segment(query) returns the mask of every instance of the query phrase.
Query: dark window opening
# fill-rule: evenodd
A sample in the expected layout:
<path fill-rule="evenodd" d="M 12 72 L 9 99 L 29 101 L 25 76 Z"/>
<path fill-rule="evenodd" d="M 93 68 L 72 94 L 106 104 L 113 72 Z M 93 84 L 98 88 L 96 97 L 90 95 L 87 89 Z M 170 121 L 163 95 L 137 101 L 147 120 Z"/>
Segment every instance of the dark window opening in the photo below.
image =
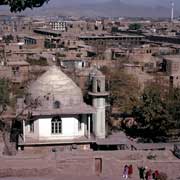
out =
<path fill-rule="evenodd" d="M 80 131 L 82 128 L 82 115 L 79 115 L 78 122 L 78 130 Z"/>
<path fill-rule="evenodd" d="M 97 82 L 97 92 L 101 92 L 101 81 L 99 79 Z"/>
<path fill-rule="evenodd" d="M 30 121 L 30 133 L 33 133 L 34 131 L 34 121 Z"/>
<path fill-rule="evenodd" d="M 60 108 L 60 102 L 59 101 L 55 101 L 53 105 L 54 105 L 54 109 L 56 109 Z"/>

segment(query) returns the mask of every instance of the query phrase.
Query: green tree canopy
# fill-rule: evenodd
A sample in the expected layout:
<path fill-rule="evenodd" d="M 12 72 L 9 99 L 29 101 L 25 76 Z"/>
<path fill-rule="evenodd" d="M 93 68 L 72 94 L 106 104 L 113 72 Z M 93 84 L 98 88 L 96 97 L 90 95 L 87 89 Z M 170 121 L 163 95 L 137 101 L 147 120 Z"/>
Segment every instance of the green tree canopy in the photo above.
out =
<path fill-rule="evenodd" d="M 135 118 L 137 123 L 137 128 L 141 131 L 139 131 L 144 138 L 153 139 L 159 136 L 166 136 L 168 128 L 169 128 L 171 120 L 170 121 L 171 117 L 168 110 L 168 106 L 166 102 L 166 100 L 162 99 L 161 95 L 159 90 L 155 88 L 149 88 L 145 89 L 142 95 L 141 94 L 139 105 L 135 106 L 132 113 Z"/>
<path fill-rule="evenodd" d="M 3 40 L 5 43 L 9 43 L 13 41 L 14 39 L 14 38 L 11 34 L 9 35 L 3 36 Z"/>
<path fill-rule="evenodd" d="M 129 30 L 140 30 L 141 28 L 141 24 L 137 23 L 134 23 L 129 25 Z"/>
<path fill-rule="evenodd" d="M 136 120 L 137 124 L 134 135 L 140 136 L 140 137 L 154 140 L 158 138 L 159 137 L 173 138 L 177 138 L 180 134 L 180 89 L 178 88 L 173 89 L 170 91 L 162 91 L 162 89 L 157 86 L 147 86 L 144 91 L 140 97 L 140 99 L 139 103 L 135 106 L 134 107 L 132 112 L 133 116 Z"/>
<path fill-rule="evenodd" d="M 110 96 L 111 106 L 117 109 L 120 113 L 124 113 L 128 114 L 131 113 L 132 108 L 137 104 L 138 98 L 140 94 L 140 89 L 137 78 L 131 75 L 127 74 L 122 68 L 114 68 L 112 69 L 110 68 L 105 67 L 101 69 L 104 74 L 106 75 L 106 79 L 109 83 Z"/>
<path fill-rule="evenodd" d="M 173 125 L 169 128 L 176 128 L 180 129 L 180 89 L 178 88 L 176 88 L 172 90 L 170 94 L 167 103 L 168 101 L 168 107 L 169 113 L 171 116 L 172 124 L 170 125 Z"/>
<path fill-rule="evenodd" d="M 9 81 L 5 79 L 0 79 L 0 106 L 5 105 L 3 104 L 8 104 L 9 102 Z"/>
<path fill-rule="evenodd" d="M 41 7 L 44 3 L 50 1 L 48 0 L 0 0 L 0 5 L 8 5 L 10 8 L 11 12 L 16 12 L 20 11 L 18 12 L 25 10 L 27 8 L 31 8 L 31 9 L 35 7 Z"/>

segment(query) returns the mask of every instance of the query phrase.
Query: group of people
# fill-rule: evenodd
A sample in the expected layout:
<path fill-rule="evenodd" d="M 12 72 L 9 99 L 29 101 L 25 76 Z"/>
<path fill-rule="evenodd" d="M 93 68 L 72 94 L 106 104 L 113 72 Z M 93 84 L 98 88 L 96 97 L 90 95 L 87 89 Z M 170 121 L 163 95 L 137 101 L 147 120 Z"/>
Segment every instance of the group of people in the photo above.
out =
<path fill-rule="evenodd" d="M 153 171 L 150 169 L 147 168 L 149 167 L 138 167 L 140 180 L 159 180 L 159 174 L 158 170 Z M 123 171 L 123 175 L 121 176 L 125 179 L 131 178 L 133 173 L 133 166 L 131 165 L 127 166 L 129 165 L 125 165 Z"/>
<path fill-rule="evenodd" d="M 127 166 L 129 165 L 125 165 L 124 167 L 123 174 L 123 178 L 127 179 L 132 177 L 133 171 L 133 166 L 131 165 Z"/>
<path fill-rule="evenodd" d="M 139 169 L 139 174 L 140 180 L 158 180 L 159 178 L 159 174 L 158 170 L 152 171 L 153 170 L 146 168 L 148 167 L 141 167 L 137 168 Z"/>

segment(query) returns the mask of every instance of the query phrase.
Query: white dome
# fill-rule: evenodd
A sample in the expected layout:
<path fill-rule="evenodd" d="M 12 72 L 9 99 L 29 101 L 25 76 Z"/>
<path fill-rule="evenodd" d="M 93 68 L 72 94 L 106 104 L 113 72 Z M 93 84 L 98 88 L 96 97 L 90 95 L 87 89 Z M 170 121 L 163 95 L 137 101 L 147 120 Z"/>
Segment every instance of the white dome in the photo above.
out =
<path fill-rule="evenodd" d="M 61 71 L 59 67 L 55 66 L 51 66 L 47 72 L 46 72 L 39 78 L 29 86 L 29 88 L 28 92 L 31 96 L 34 99 L 39 97 L 40 98 L 53 99 L 54 102 L 57 101 L 61 102 L 59 103 L 66 106 L 74 104 L 79 104 L 83 102 L 83 98 L 81 90 L 70 78 Z"/>

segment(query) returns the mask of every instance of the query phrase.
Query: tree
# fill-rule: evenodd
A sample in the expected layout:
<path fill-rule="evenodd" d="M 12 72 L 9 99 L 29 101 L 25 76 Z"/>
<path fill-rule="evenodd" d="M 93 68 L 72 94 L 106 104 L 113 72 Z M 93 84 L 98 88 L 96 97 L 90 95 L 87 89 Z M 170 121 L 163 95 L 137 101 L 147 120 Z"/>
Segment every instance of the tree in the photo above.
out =
<path fill-rule="evenodd" d="M 31 9 L 35 7 L 41 7 L 46 1 L 46 3 L 50 0 L 0 0 L 0 5 L 8 5 L 10 8 L 11 12 L 19 12 L 25 10 L 26 8 L 30 8 Z"/>
<path fill-rule="evenodd" d="M 106 78 L 109 83 L 110 96 L 110 100 L 111 106 L 116 108 L 121 113 L 130 114 L 132 110 L 132 109 L 137 103 L 139 95 L 140 89 L 139 85 L 137 82 L 137 81 L 136 77 L 132 77 L 132 76 L 128 74 L 120 68 L 114 68 L 112 69 L 110 68 L 105 67 L 101 69 L 102 71 L 106 76 Z"/>
<path fill-rule="evenodd" d="M 137 23 L 134 23 L 129 25 L 129 30 L 140 30 L 141 28 L 141 24 Z"/>
<path fill-rule="evenodd" d="M 161 98 L 161 95 L 157 88 L 146 88 L 140 98 L 140 102 L 139 105 L 135 106 L 133 110 L 133 116 L 135 117 L 137 124 L 137 131 L 141 137 L 154 140 L 158 137 L 166 136 L 168 128 L 169 128 L 170 122 L 171 117 L 169 113 L 168 108 L 166 101 Z"/>
<path fill-rule="evenodd" d="M 7 119 L 4 118 L 4 113 L 6 113 L 7 109 L 8 108 L 2 108 L 2 110 L 0 113 L 0 130 L 2 133 L 3 140 L 4 144 L 4 148 L 3 153 L 5 155 L 16 155 L 17 145 L 19 140 L 19 136 L 23 137 L 22 136 L 23 131 L 22 128 L 22 120 L 27 120 L 31 119 L 31 113 L 29 113 L 25 115 L 22 113 L 27 110 L 31 110 L 41 105 L 41 103 L 38 96 L 38 98 L 34 99 L 34 100 L 30 98 L 25 107 L 22 108 L 19 113 L 17 113 L 14 117 L 14 114 L 11 118 L 10 117 L 8 122 Z M 7 106 L 2 106 L 5 107 Z"/>
<path fill-rule="evenodd" d="M 10 89 L 10 84 L 8 80 L 4 79 L 0 79 L 0 131 L 2 134 L 4 144 L 4 148 L 3 153 L 6 155 L 14 155 L 16 154 L 16 150 L 18 139 L 18 138 L 22 133 L 22 120 L 25 119 L 29 120 L 29 114 L 25 116 L 24 114 L 23 114 L 25 110 L 30 109 L 37 108 L 35 107 L 40 106 L 40 102 L 38 97 L 34 100 L 30 99 L 28 103 L 18 114 L 12 114 L 9 110 L 13 108 L 11 107 L 10 107 L 12 99 L 10 97 L 10 93 L 12 89 L 11 87 Z"/>
<path fill-rule="evenodd" d="M 14 38 L 11 34 L 9 35 L 3 36 L 3 40 L 5 43 L 9 43 L 13 41 L 14 39 Z"/>
<path fill-rule="evenodd" d="M 119 30 L 118 27 L 112 27 L 111 31 L 112 33 L 116 33 L 120 31 Z"/>
<path fill-rule="evenodd" d="M 41 57 L 38 59 L 34 59 L 29 57 L 28 56 L 26 60 L 30 65 L 34 66 L 32 65 L 46 66 L 48 66 L 48 62 L 46 58 L 45 57 Z"/>
<path fill-rule="evenodd" d="M 176 130 L 174 129 L 179 130 L 180 128 L 180 89 L 178 88 L 176 88 L 171 91 L 167 101 L 168 105 L 169 114 L 171 115 L 171 126 L 169 128 L 173 130 L 173 129 Z"/>
<path fill-rule="evenodd" d="M 1 108 L 4 104 L 8 104 L 9 102 L 9 84 L 8 80 L 4 79 L 0 79 L 0 104 Z"/>

